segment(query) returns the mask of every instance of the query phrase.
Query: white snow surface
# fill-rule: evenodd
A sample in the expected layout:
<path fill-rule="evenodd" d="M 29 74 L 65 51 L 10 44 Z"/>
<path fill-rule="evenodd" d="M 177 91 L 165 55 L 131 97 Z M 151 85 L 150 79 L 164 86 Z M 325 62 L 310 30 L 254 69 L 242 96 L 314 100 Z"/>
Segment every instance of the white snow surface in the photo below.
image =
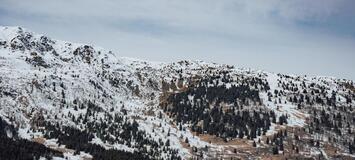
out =
<path fill-rule="evenodd" d="M 30 128 L 31 117 L 37 114 L 44 114 L 45 118 L 54 121 L 59 121 L 65 125 L 83 129 L 85 125 L 77 125 L 67 116 L 72 113 L 76 118 L 86 110 L 74 110 L 72 102 L 78 98 L 93 99 L 107 111 L 113 106 L 113 113 L 120 113 L 122 106 L 128 111 L 127 118 L 138 117 L 139 129 L 145 131 L 155 140 L 161 139 L 165 142 L 169 139 L 172 148 L 178 149 L 179 153 L 183 158 L 191 155 L 188 149 L 184 148 L 180 142 L 180 136 L 187 138 L 192 146 L 201 147 L 209 146 L 218 149 L 219 147 L 205 142 L 194 136 L 188 128 L 184 131 L 180 131 L 171 124 L 172 120 L 165 114 L 162 119 L 157 118 L 158 113 L 163 111 L 159 108 L 159 98 L 162 80 L 170 81 L 171 79 L 179 77 L 178 70 L 183 70 L 180 76 L 185 77 L 204 74 L 201 70 L 208 68 L 219 68 L 226 69 L 229 65 L 222 65 L 200 61 L 184 61 L 172 63 L 150 62 L 124 57 L 117 57 L 115 53 L 98 47 L 92 47 L 92 56 L 89 63 L 85 63 L 85 58 L 74 56 L 73 52 L 77 49 L 85 48 L 86 44 L 79 44 L 49 39 L 51 45 L 58 55 L 50 51 L 39 52 L 35 47 L 23 51 L 16 49 L 12 49 L 10 44 L 15 43 L 21 46 L 25 44 L 15 38 L 22 34 L 33 36 L 29 39 L 33 42 L 39 42 L 44 35 L 39 35 L 18 27 L 0 27 L 0 42 L 6 42 L 7 48 L 0 47 L 0 83 L 3 90 L 15 93 L 14 98 L 0 98 L 0 116 L 5 120 L 19 127 L 19 136 L 30 140 L 34 136 L 40 137 L 41 133 L 36 132 Z M 272 110 L 279 116 L 285 114 L 289 115 L 288 126 L 305 126 L 305 119 L 298 115 L 309 116 L 299 111 L 296 106 L 291 103 L 276 104 L 272 101 L 268 101 L 268 96 L 266 92 L 261 92 L 260 96 L 263 101 L 263 105 Z M 237 75 L 252 76 L 259 76 L 265 78 L 269 84 L 271 92 L 282 89 L 277 84 L 280 78 L 277 74 L 261 71 L 239 68 L 232 68 L 231 71 Z M 326 86 L 331 90 L 337 90 L 334 78 L 322 77 L 303 77 L 304 81 Z M 106 148 L 113 148 L 133 152 L 136 148 L 131 148 L 123 144 L 109 144 L 96 137 L 91 143 L 99 144 Z M 37 52 L 50 67 L 46 68 L 35 66 L 26 62 L 33 52 Z M 66 99 L 69 107 L 65 108 L 59 107 L 61 98 L 59 82 L 64 82 Z M 84 153 L 77 155 L 65 152 L 65 157 L 72 159 L 79 159 L 83 156 L 91 156 Z M 113 77 L 123 80 L 116 89 L 108 80 Z M 88 82 L 90 80 L 97 82 L 103 91 L 99 91 Z M 139 87 L 139 95 L 135 95 L 131 88 Z M 157 88 L 151 87 L 149 83 L 150 80 L 157 83 Z M 102 98 L 103 93 L 113 96 L 111 98 Z M 48 140 L 48 145 L 55 145 L 56 141 Z M 56 83 L 57 92 L 53 91 L 52 83 Z M 154 115 L 144 114 L 149 110 L 153 111 Z M 273 134 L 274 123 L 268 133 Z M 344 97 L 338 97 L 343 103 Z M 164 158 L 168 158 L 168 154 L 163 154 Z M 63 118 L 55 120 L 55 116 Z M 287 101 L 285 96 L 281 101 Z M 98 115 L 97 119 L 105 117 Z M 170 136 L 166 135 L 170 129 Z M 194 99 L 191 95 L 188 99 Z M 155 127 L 161 124 L 161 128 Z M 11 117 L 13 122 L 8 121 Z M 233 85 L 228 83 L 227 87 Z M 97 77 L 104 74 L 104 77 Z"/>

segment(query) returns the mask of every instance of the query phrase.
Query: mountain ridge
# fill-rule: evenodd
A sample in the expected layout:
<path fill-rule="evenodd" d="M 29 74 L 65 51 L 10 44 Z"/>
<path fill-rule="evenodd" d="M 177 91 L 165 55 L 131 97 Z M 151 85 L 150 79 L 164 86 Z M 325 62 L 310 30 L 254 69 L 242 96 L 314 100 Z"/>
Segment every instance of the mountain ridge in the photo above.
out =
<path fill-rule="evenodd" d="M 138 159 L 173 159 L 230 157 L 245 158 L 252 156 L 256 159 L 268 154 L 272 156 L 280 156 L 273 151 L 281 149 L 280 153 L 292 153 L 284 149 L 295 151 L 294 137 L 280 136 L 279 132 L 288 132 L 294 136 L 300 134 L 307 135 L 306 142 L 300 140 L 296 148 L 305 152 L 312 150 L 308 154 L 290 154 L 290 158 L 307 158 L 335 156 L 353 157 L 347 153 L 352 152 L 355 138 L 350 136 L 354 129 L 352 122 L 355 90 L 353 82 L 349 80 L 326 77 L 293 76 L 239 68 L 229 65 L 186 60 L 171 63 L 151 62 L 129 58 L 118 57 L 112 52 L 99 47 L 56 40 L 29 31 L 20 27 L 0 27 L 0 60 L 1 74 L 0 81 L 1 101 L 0 116 L 5 124 L 14 127 L 0 127 L 8 134 L 3 138 L 10 137 L 16 142 L 18 138 L 41 144 L 52 150 L 50 155 L 44 155 L 40 157 L 58 155 L 58 151 L 65 157 L 72 159 L 84 158 L 105 159 L 129 159 L 134 155 Z M 331 137 L 333 131 L 343 136 L 335 138 L 339 143 L 339 154 L 328 153 L 330 140 L 322 141 L 317 136 Z M 82 145 L 75 145 L 69 135 L 81 140 Z M 331 128 L 330 133 L 321 133 L 317 128 Z M 339 114 L 341 118 L 330 118 L 333 112 Z M 267 140 L 273 136 L 272 145 L 267 144 Z M 318 144 L 314 145 L 308 143 L 310 138 Z M 262 154 L 255 152 L 256 148 L 263 150 Z M 324 119 L 329 114 L 330 123 Z M 302 127 L 305 131 L 294 131 Z M 93 153 L 93 148 L 100 151 Z M 272 153 L 266 150 L 272 148 Z"/>

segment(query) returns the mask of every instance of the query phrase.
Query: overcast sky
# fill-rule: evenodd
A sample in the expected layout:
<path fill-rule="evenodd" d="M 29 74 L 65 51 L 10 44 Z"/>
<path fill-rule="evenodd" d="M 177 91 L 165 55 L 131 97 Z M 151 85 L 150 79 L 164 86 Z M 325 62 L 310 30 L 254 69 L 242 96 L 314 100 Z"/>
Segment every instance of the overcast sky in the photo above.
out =
<path fill-rule="evenodd" d="M 115 51 L 120 56 L 132 57 L 146 60 L 170 62 L 185 59 L 202 60 L 227 64 L 231 64 L 241 67 L 260 69 L 273 72 L 314 75 L 333 76 L 340 78 L 355 79 L 355 0 L 349 0 L 129 0 L 125 1 L 117 0 L 0 0 L 0 25 L 21 26 L 38 33 L 47 35 L 55 39 L 92 44 Z"/>

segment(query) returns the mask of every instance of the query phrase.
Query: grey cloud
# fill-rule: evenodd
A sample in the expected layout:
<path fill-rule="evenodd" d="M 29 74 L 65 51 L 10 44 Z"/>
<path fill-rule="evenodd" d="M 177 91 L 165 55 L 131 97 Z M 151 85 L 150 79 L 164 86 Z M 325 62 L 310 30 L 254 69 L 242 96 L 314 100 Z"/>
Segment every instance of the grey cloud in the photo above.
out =
<path fill-rule="evenodd" d="M 46 0 L 0 0 L 0 25 L 20 25 L 40 33 L 45 33 L 54 38 L 77 42 L 94 44 L 117 51 L 119 55 L 158 61 L 172 61 L 180 59 L 199 59 L 223 63 L 234 64 L 240 67 L 247 67 L 287 73 L 328 75 L 355 79 L 355 72 L 350 68 L 355 68 L 355 64 L 353 63 L 355 47 L 354 37 L 345 37 L 332 31 L 324 31 L 323 22 L 331 21 L 334 16 L 344 16 L 355 17 L 355 13 L 350 10 L 349 4 L 354 3 L 348 0 L 287 0 L 252 0 L 168 0 L 132 0 L 128 1 L 112 0 L 97 1 L 89 0 L 84 1 L 73 0 L 50 1 Z M 299 21 L 321 24 L 306 29 L 299 25 Z"/>

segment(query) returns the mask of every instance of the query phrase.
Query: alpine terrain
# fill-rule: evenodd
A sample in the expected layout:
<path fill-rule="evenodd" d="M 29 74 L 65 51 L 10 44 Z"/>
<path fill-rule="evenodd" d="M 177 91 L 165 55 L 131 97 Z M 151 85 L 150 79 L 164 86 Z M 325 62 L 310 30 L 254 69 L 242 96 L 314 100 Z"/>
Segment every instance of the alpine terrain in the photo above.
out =
<path fill-rule="evenodd" d="M 328 77 L 302 76 L 279 74 L 256 70 L 237 68 L 235 66 L 187 60 L 170 63 L 151 62 L 122 57 L 116 53 L 99 47 L 56 40 L 18 27 L 0 27 L 0 159 L 82 159 L 86 160 L 95 159 L 165 159 L 281 159 L 355 159 L 355 86 L 353 81 Z"/>

